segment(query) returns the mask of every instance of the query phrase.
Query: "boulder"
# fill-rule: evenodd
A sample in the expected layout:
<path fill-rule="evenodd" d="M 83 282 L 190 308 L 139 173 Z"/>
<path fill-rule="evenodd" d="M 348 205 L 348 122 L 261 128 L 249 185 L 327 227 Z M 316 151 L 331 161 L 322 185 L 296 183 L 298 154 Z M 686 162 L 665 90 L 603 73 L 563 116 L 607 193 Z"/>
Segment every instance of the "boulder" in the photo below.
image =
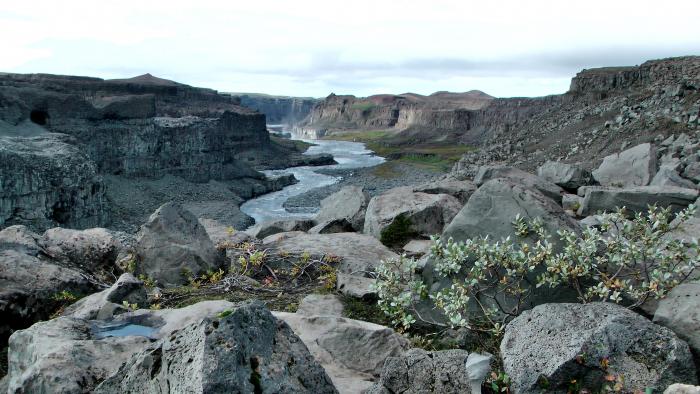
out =
<path fill-rule="evenodd" d="M 697 185 L 691 181 L 682 177 L 674 170 L 670 168 L 662 166 L 651 181 L 649 186 L 670 187 L 678 187 L 683 188 L 696 189 Z"/>
<path fill-rule="evenodd" d="M 61 228 L 53 228 L 46 231 L 39 240 L 39 244 L 45 254 L 55 260 L 90 273 L 107 271 L 112 272 L 116 269 L 115 262 L 119 254 L 124 248 L 121 242 L 109 230 L 102 228 L 95 228 L 84 230 L 76 230 Z"/>
<path fill-rule="evenodd" d="M 583 198 L 577 195 L 573 194 L 564 194 L 562 197 L 562 206 L 564 210 L 569 211 L 577 212 L 581 206 L 583 201 Z"/>
<path fill-rule="evenodd" d="M 696 384 L 697 380 L 692 357 L 687 344 L 666 328 L 654 324 L 637 314 L 621 306 L 607 303 L 574 304 L 559 303 L 541 305 L 518 316 L 507 325 L 500 347 L 504 369 L 511 379 L 511 390 L 516 393 L 567 392 L 572 379 L 576 380 L 581 388 L 596 392 L 606 383 L 606 376 L 624 377 L 624 392 L 644 392 L 648 387 L 657 393 L 674 383 Z"/>
<path fill-rule="evenodd" d="M 551 182 L 537 176 L 515 168 L 496 165 L 481 166 L 478 171 L 474 179 L 474 183 L 480 187 L 490 180 L 501 178 L 509 179 L 514 182 L 538 191 L 544 195 L 552 199 L 558 203 L 561 201 L 561 196 L 564 192 L 562 188 Z"/>
<path fill-rule="evenodd" d="M 344 306 L 339 296 L 331 294 L 310 294 L 303 298 L 298 307 L 296 313 L 300 315 L 309 316 L 336 316 L 341 317 L 344 310 Z"/>
<path fill-rule="evenodd" d="M 417 192 L 412 192 L 410 188 L 395 188 L 371 199 L 367 209 L 364 226 L 364 233 L 373 236 L 388 245 L 404 242 L 412 235 L 428 236 L 441 233 L 445 225 L 450 222 L 462 206 L 457 199 L 446 194 L 429 194 Z"/>
<path fill-rule="evenodd" d="M 695 182 L 700 182 L 700 162 L 695 162 L 687 165 L 685 169 L 684 168 L 683 176 Z"/>
<path fill-rule="evenodd" d="M 473 182 L 465 180 L 445 179 L 424 184 L 413 187 L 413 191 L 430 194 L 446 194 L 457 198 L 464 206 L 472 194 L 476 191 L 477 187 Z"/>
<path fill-rule="evenodd" d="M 337 290 L 344 295 L 355 298 L 369 300 L 376 299 L 377 293 L 374 287 L 376 280 L 371 278 L 339 272 L 337 275 Z"/>
<path fill-rule="evenodd" d="M 668 387 L 662 394 L 700 394 L 700 386 L 697 386 L 681 384 L 676 383 Z"/>
<path fill-rule="evenodd" d="M 591 180 L 591 174 L 584 169 L 578 166 L 561 162 L 547 161 L 537 169 L 537 175 L 541 178 L 553 183 L 567 190 L 575 190 L 582 186 L 588 185 Z"/>
<path fill-rule="evenodd" d="M 578 214 L 581 216 L 586 216 L 594 214 L 601 211 L 605 211 L 609 212 L 614 211 L 619 207 L 625 207 L 630 215 L 640 212 L 646 212 L 649 205 L 655 204 L 661 208 L 670 207 L 674 213 L 684 209 L 698 198 L 698 190 L 674 187 L 646 186 L 641 186 L 622 189 L 614 188 L 590 188 L 586 190 L 584 199 Z"/>
<path fill-rule="evenodd" d="M 538 218 L 542 220 L 546 229 L 553 235 L 560 229 L 579 230 L 576 222 L 565 214 L 561 206 L 535 189 L 508 179 L 501 178 L 489 181 L 479 188 L 469 201 L 455 217 L 442 234 L 442 238 L 446 240 L 451 237 L 458 241 L 474 238 L 488 236 L 495 241 L 508 237 L 515 237 L 515 232 L 512 223 L 518 214 L 526 220 Z"/>
<path fill-rule="evenodd" d="M 55 393 L 59 394 L 92 393 L 96 385 L 115 371 L 133 354 L 150 343 L 149 338 L 138 336 L 115 337 L 97 340 L 93 338 L 89 322 L 64 316 L 53 320 L 37 323 L 27 329 L 15 332 L 10 339 L 8 353 L 9 369 L 8 367 L 9 393 Z"/>
<path fill-rule="evenodd" d="M 472 393 L 469 379 L 465 365 L 469 354 L 463 350 L 448 350 L 428 352 L 422 349 L 415 348 L 407 352 L 402 357 L 389 357 L 383 367 L 379 381 L 368 390 L 366 394 L 387 394 L 396 393 L 415 394 L 430 393 L 463 394 Z"/>
<path fill-rule="evenodd" d="M 333 220 L 325 221 L 318 224 L 308 230 L 308 234 L 326 234 L 348 232 L 354 232 L 355 228 L 345 219 L 335 219 Z"/>
<path fill-rule="evenodd" d="M 13 250 L 24 254 L 28 254 L 33 256 L 37 256 L 41 249 L 38 242 L 40 237 L 39 235 L 29 230 L 26 226 L 20 225 L 15 225 L 6 228 L 0 231 L 0 250 Z"/>
<path fill-rule="evenodd" d="M 339 191 L 323 199 L 320 205 L 320 210 L 313 220 L 317 224 L 332 221 L 338 219 L 345 219 L 352 227 L 356 231 L 362 231 L 364 227 L 365 216 L 365 212 L 370 199 L 369 194 L 360 187 L 356 186 L 346 186 Z"/>
<path fill-rule="evenodd" d="M 432 240 L 412 240 L 402 247 L 403 250 L 407 255 L 412 256 L 420 256 L 425 254 L 429 252 L 432 245 Z"/>
<path fill-rule="evenodd" d="M 314 223 L 312 220 L 300 219 L 291 219 L 289 220 L 283 220 L 269 221 L 258 224 L 246 231 L 248 234 L 256 238 L 261 239 L 278 233 L 294 231 L 307 231 L 313 227 Z"/>
<path fill-rule="evenodd" d="M 581 231 L 579 224 L 563 211 L 560 205 L 536 190 L 504 178 L 499 178 L 490 181 L 479 188 L 466 205 L 447 227 L 442 235 L 443 241 L 452 238 L 457 241 L 487 237 L 494 243 L 509 237 L 519 242 L 535 243 L 537 237 L 533 232 L 523 239 L 518 236 L 512 224 L 518 214 L 527 221 L 534 219 L 541 219 L 544 227 L 552 236 L 551 240 L 556 252 L 563 246 L 556 235 L 559 230 L 568 230 L 577 233 Z M 521 307 L 528 308 L 555 300 L 562 302 L 577 300 L 574 290 L 565 287 L 551 288 L 544 286 L 535 288 L 532 284 L 532 292 Z M 429 257 L 421 274 L 431 293 L 452 285 L 452 281 L 436 277 L 433 259 Z M 426 320 L 444 321 L 445 317 L 439 309 L 435 309 L 432 301 L 425 301 L 418 305 L 420 313 Z M 499 305 L 507 309 L 514 307 L 518 301 L 514 297 L 501 293 L 498 300 Z M 485 296 L 481 302 L 488 307 L 496 307 L 494 301 Z M 533 284 L 540 272 L 536 271 L 527 276 Z M 465 271 L 475 261 L 471 260 L 465 263 Z M 473 307 L 474 314 L 479 315 L 482 311 L 477 307 Z"/>
<path fill-rule="evenodd" d="M 138 235 L 135 248 L 137 263 L 137 273 L 146 275 L 163 286 L 174 286 L 183 284 L 187 282 L 186 275 L 197 275 L 209 271 L 215 271 L 222 266 L 223 258 L 210 239 L 206 231 L 193 214 L 174 203 L 166 203 L 151 215 L 147 223 L 143 225 Z"/>
<path fill-rule="evenodd" d="M 78 296 L 95 291 L 95 285 L 91 283 L 77 271 L 43 261 L 36 257 L 11 250 L 0 250 L 0 346 L 5 343 L 12 331 L 28 327 L 36 321 L 47 318 L 61 305 L 61 301 L 57 298 L 63 290 L 70 296 Z"/>
<path fill-rule="evenodd" d="M 667 296 L 659 301 L 653 319 L 654 322 L 670 329 L 680 338 L 687 342 L 694 354 L 696 360 L 700 360 L 700 282 L 696 280 L 687 283 L 683 283 L 674 288 Z"/>
<path fill-rule="evenodd" d="M 656 173 L 657 159 L 656 149 L 651 143 L 644 143 L 619 153 L 613 154 L 605 157 L 601 165 L 592 174 L 595 180 L 600 184 L 604 186 L 629 187 L 648 185 Z"/>
<path fill-rule="evenodd" d="M 130 311 L 121 303 L 126 302 L 132 305 L 143 306 L 147 306 L 147 293 L 143 283 L 128 272 L 121 275 L 115 283 L 109 288 L 101 292 L 90 295 L 79 300 L 65 309 L 62 316 L 70 316 L 82 319 L 93 320 L 97 319 L 102 320 L 108 319 L 119 313 L 124 313 Z"/>
<path fill-rule="evenodd" d="M 345 393 L 360 393 L 372 385 L 372 380 L 378 377 L 387 358 L 401 355 L 409 346 L 408 341 L 388 327 L 366 322 L 334 316 L 306 316 L 293 313 L 273 312 L 277 318 L 287 323 L 306 345 L 317 361 L 322 364 L 340 392 Z"/>
<path fill-rule="evenodd" d="M 281 252 L 298 253 L 308 252 L 313 256 L 321 257 L 325 255 L 335 256 L 340 258 L 339 272 L 361 274 L 368 272 L 373 272 L 381 260 L 398 258 L 398 255 L 393 252 L 374 238 L 366 235 L 353 233 L 317 234 L 295 233 L 278 233 L 272 238 L 263 240 L 263 245 L 267 248 Z"/>
<path fill-rule="evenodd" d="M 130 357 L 122 366 L 95 389 L 94 393 L 123 393 L 127 392 L 162 393 L 165 388 L 173 387 L 182 392 L 195 393 L 227 393 L 233 390 L 244 393 L 338 393 L 329 377 L 299 338 L 288 325 L 276 319 L 260 301 L 254 301 L 237 306 L 225 315 L 210 316 L 166 336 Z"/>

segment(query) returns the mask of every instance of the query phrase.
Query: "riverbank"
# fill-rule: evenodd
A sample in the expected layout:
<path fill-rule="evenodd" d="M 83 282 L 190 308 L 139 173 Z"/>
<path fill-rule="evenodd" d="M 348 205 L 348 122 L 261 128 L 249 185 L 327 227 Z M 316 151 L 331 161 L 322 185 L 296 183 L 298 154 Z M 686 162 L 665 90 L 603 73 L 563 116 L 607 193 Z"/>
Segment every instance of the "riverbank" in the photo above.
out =
<path fill-rule="evenodd" d="M 392 188 L 417 184 L 428 182 L 444 174 L 434 169 L 397 161 L 388 161 L 377 166 L 353 169 L 329 170 L 318 170 L 319 173 L 342 178 L 337 182 L 331 185 L 313 189 L 305 193 L 291 197 L 283 204 L 284 208 L 293 213 L 312 213 L 317 211 L 320 206 L 320 201 L 326 197 L 338 191 L 345 186 L 360 186 L 372 196 L 378 195 Z"/>

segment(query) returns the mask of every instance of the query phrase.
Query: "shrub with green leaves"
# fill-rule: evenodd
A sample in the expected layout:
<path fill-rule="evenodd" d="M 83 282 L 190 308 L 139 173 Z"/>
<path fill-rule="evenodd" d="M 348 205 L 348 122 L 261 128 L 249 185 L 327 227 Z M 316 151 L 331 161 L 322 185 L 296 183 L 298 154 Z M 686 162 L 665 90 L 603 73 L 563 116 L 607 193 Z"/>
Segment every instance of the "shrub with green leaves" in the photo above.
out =
<path fill-rule="evenodd" d="M 526 301 L 541 287 L 557 288 L 566 287 L 573 289 L 581 302 L 604 301 L 621 303 L 630 308 L 638 307 L 650 299 L 661 299 L 676 286 L 688 278 L 700 263 L 698 240 L 677 240 L 668 234 L 695 214 L 696 208 L 692 205 L 678 214 L 673 222 L 670 208 L 663 209 L 651 206 L 646 214 L 638 213 L 629 221 L 623 208 L 613 213 L 603 214 L 600 228 L 589 227 L 579 234 L 569 230 L 557 232 L 560 248 L 556 248 L 540 220 L 527 221 L 517 216 L 513 224 L 518 240 L 507 238 L 495 242 L 487 238 L 470 239 L 463 242 L 456 242 L 449 238 L 446 243 L 434 236 L 430 256 L 434 263 L 434 272 L 438 279 L 448 279 L 453 284 L 431 294 L 416 273 L 416 262 L 403 256 L 397 260 L 382 262 L 379 267 L 377 287 L 380 308 L 391 317 L 394 324 L 407 328 L 418 320 L 435 324 L 421 316 L 416 307 L 418 301 L 430 298 L 434 304 L 449 319 L 449 325 L 476 328 L 470 323 L 475 307 L 481 321 L 485 321 L 494 333 L 499 334 L 507 322 L 527 307 Z M 527 243 L 522 239 L 534 235 L 534 241 Z"/>

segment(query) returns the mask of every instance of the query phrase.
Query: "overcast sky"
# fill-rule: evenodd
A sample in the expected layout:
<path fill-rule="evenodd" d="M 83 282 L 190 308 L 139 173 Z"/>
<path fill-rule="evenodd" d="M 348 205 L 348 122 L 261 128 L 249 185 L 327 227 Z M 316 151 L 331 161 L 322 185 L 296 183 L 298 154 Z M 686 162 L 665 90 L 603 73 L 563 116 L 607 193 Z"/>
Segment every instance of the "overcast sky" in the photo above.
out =
<path fill-rule="evenodd" d="M 638 64 L 648 59 L 700 53 L 700 0 L 629 1 L 603 0 L 558 1 L 494 0 L 397 0 L 311 1 L 233 0 L 216 2 L 203 0 L 37 1 L 0 1 L 0 72 L 36 72 L 121 78 L 147 73 L 193 85 L 228 91 L 323 97 L 330 93 L 364 95 L 387 93 L 482 90 L 496 96 L 534 96 L 561 93 L 567 90 L 572 76 L 582 68 Z"/>

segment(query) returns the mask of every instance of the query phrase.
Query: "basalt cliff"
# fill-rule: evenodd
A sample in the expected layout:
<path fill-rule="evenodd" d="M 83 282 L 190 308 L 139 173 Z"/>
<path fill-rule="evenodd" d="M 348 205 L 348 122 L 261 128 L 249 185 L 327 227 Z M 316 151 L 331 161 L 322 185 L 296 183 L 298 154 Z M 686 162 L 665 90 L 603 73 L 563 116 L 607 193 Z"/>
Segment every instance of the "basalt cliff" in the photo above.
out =
<path fill-rule="evenodd" d="M 569 91 L 564 94 L 533 98 L 492 98 L 480 92 L 461 94 L 437 93 L 427 97 L 407 94 L 397 96 L 383 95 L 364 98 L 331 95 L 316 105 L 307 118 L 298 125 L 297 132 L 308 137 L 319 137 L 350 131 L 381 130 L 391 132 L 392 137 L 385 140 L 385 144 L 410 145 L 425 143 L 458 143 L 471 145 L 479 149 L 463 158 L 460 168 L 500 161 L 532 170 L 549 158 L 585 163 L 590 168 L 603 157 L 620 149 L 622 144 L 642 143 L 660 135 L 665 136 L 697 128 L 700 109 L 700 56 L 688 56 L 648 61 L 638 66 L 601 68 L 580 71 L 572 80 Z"/>
<path fill-rule="evenodd" d="M 110 224 L 103 177 L 124 177 L 128 179 L 159 179 L 166 175 L 178 177 L 188 182 L 232 181 L 261 185 L 255 189 L 259 192 L 270 191 L 270 183 L 258 169 L 285 167 L 309 161 L 291 146 L 272 142 L 266 128 L 265 115 L 240 105 L 239 99 L 209 89 L 197 88 L 148 75 L 120 80 L 38 74 L 0 74 L 0 227 L 22 223 L 38 229 L 54 225 L 81 227 Z"/>
<path fill-rule="evenodd" d="M 241 105 L 254 109 L 265 114 L 268 124 L 285 124 L 292 125 L 306 118 L 312 109 L 319 100 L 314 98 L 306 97 L 300 97 L 278 96 L 254 93 L 231 93 L 232 96 L 240 100 Z"/>
<path fill-rule="evenodd" d="M 487 105 L 494 98 L 478 90 L 464 93 L 437 92 L 427 96 L 410 93 L 399 95 L 378 95 L 362 98 L 349 95 L 338 95 L 332 94 L 316 105 L 306 119 L 299 123 L 295 129 L 296 133 L 314 138 L 341 132 L 363 130 L 403 130 L 409 128 L 427 128 L 437 132 L 459 128 L 460 114 L 466 111 L 479 109 Z"/>

